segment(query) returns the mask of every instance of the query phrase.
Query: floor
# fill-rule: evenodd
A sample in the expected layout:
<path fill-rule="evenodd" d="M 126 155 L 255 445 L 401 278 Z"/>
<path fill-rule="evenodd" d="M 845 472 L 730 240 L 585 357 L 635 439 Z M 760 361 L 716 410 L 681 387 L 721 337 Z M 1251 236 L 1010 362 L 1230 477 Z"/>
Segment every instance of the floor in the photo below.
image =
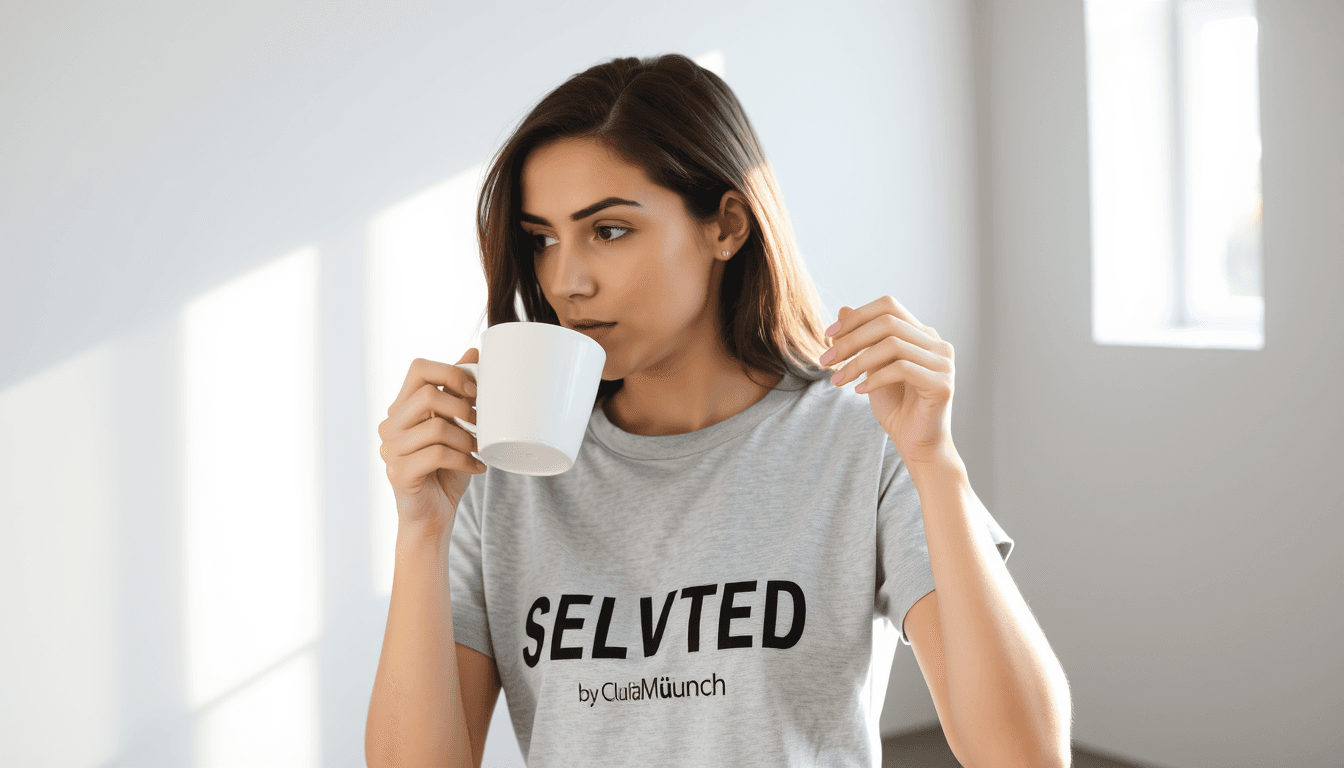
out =
<path fill-rule="evenodd" d="M 961 768 L 961 764 L 956 760 L 945 739 L 939 726 L 935 725 L 929 728 L 911 732 L 883 740 L 883 768 Z M 1071 768 L 1153 768 L 1145 765 L 1122 761 L 1075 747 Z"/>

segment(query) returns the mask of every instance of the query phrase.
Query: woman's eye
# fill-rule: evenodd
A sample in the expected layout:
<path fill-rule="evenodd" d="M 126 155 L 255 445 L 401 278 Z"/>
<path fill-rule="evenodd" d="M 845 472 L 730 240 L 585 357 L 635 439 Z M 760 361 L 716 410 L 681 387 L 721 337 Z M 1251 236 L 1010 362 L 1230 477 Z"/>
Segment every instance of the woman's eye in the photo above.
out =
<path fill-rule="evenodd" d="M 611 242 L 626 235 L 632 229 L 625 227 L 607 225 L 594 227 L 594 231 L 598 233 L 598 239 L 604 242 Z M 534 250 L 539 251 L 543 250 L 548 246 L 545 240 L 555 240 L 555 238 L 544 234 L 536 233 L 530 235 L 534 242 Z M 607 237 L 601 237 L 602 230 L 615 230 L 620 233 L 613 236 L 609 233 Z"/>
<path fill-rule="evenodd" d="M 630 230 L 629 228 L 617 226 L 599 226 L 595 228 L 599 233 L 603 230 L 618 230 L 622 233 L 616 236 L 604 239 L 609 242 L 623 236 Z"/>

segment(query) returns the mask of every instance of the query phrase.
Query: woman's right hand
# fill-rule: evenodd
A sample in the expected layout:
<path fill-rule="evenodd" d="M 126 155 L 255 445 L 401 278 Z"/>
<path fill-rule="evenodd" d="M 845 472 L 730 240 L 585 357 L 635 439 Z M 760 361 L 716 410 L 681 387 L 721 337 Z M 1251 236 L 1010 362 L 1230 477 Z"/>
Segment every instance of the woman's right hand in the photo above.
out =
<path fill-rule="evenodd" d="M 470 374 L 454 365 L 417 358 L 411 364 L 399 395 L 388 409 L 388 418 L 379 424 L 378 433 L 382 441 L 380 453 L 387 467 L 386 473 L 394 491 L 399 518 L 402 523 L 430 527 L 440 532 L 449 531 L 459 502 L 473 475 L 485 472 L 487 467 L 470 454 L 477 449 L 476 438 L 450 418 L 454 416 L 475 425 L 475 385 Z M 471 347 L 458 362 L 479 362 L 479 351 Z"/>

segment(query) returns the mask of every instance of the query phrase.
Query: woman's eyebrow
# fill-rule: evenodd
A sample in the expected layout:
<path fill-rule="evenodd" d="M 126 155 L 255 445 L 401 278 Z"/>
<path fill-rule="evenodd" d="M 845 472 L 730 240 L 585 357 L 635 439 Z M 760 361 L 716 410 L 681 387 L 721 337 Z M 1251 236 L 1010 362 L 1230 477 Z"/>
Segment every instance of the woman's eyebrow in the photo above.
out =
<path fill-rule="evenodd" d="M 571 220 L 576 222 L 588 217 L 608 207 L 619 205 L 628 205 L 638 207 L 642 207 L 640 203 L 615 197 L 609 197 L 603 200 L 593 204 L 571 214 Z M 551 226 L 550 222 L 543 218 L 526 212 L 520 212 L 520 218 L 524 221 L 545 226 Z"/>

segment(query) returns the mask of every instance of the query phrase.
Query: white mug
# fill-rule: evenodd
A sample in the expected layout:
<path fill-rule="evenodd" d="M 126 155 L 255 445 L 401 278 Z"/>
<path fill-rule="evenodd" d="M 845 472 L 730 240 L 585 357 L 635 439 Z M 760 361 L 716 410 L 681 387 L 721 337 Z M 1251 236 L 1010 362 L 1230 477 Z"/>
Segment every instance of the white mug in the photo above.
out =
<path fill-rule="evenodd" d="M 478 458 L 489 466 L 517 474 L 547 476 L 564 473 L 574 465 L 587 428 L 606 359 L 605 349 L 591 337 L 563 326 L 538 322 L 507 322 L 488 327 L 481 335 L 479 363 L 454 363 L 473 375 L 477 386 L 475 425 L 453 416 L 453 420 L 477 438 Z"/>

